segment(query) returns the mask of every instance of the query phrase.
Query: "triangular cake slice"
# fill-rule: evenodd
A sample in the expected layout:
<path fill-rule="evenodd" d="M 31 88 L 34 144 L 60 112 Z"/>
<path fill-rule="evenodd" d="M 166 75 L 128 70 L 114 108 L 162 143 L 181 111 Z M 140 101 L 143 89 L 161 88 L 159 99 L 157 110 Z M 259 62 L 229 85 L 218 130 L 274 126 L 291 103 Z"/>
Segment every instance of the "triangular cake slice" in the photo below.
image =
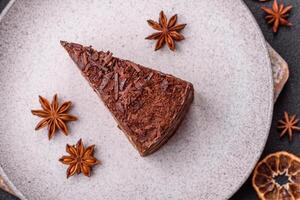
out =
<path fill-rule="evenodd" d="M 175 132 L 187 111 L 193 99 L 193 84 L 175 77 L 143 66 L 130 61 L 121 59 L 113 56 L 111 52 L 98 51 L 90 47 L 85 47 L 79 44 L 61 41 L 61 44 L 66 50 L 90 85 L 102 100 L 114 117 L 117 122 L 119 127 L 125 134 L 134 147 L 138 150 L 141 156 L 145 156 L 155 151 L 167 141 Z"/>

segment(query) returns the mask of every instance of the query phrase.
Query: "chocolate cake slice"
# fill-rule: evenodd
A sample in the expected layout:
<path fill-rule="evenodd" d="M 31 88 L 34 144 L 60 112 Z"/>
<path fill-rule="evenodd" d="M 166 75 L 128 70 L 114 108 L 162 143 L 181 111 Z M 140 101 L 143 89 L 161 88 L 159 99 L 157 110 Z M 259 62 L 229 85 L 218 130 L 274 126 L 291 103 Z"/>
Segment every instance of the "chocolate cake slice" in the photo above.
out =
<path fill-rule="evenodd" d="M 170 75 L 142 66 L 131 61 L 113 57 L 111 52 L 97 51 L 91 47 L 85 47 L 79 44 L 61 41 L 61 45 L 64 47 L 78 67 L 90 85 L 102 100 L 117 122 L 119 127 L 125 134 L 134 147 L 138 150 L 141 156 L 145 156 L 155 151 L 167 141 L 174 133 L 182 120 L 190 105 L 193 99 L 193 85 L 190 83 Z"/>

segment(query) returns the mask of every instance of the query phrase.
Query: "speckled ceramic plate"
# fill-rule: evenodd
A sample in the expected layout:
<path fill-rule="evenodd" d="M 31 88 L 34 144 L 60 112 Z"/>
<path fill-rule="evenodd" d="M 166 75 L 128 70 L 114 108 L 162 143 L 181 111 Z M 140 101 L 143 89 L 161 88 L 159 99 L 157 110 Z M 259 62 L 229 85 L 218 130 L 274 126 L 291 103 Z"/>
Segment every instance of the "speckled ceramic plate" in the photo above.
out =
<path fill-rule="evenodd" d="M 138 0 L 84 1 L 35 0 L 33 1 L 16 1 L 0 24 L 0 106 L 0 155 L 1 173 L 22 199 L 72 199 L 76 200 L 93 199 L 225 199 L 234 193 L 248 177 L 262 151 L 268 134 L 272 114 L 273 98 L 273 89 L 270 62 L 264 40 L 260 31 L 249 11 L 241 1 L 235 0 L 222 1 L 218 0 L 164 1 L 159 0 L 145 1 Z M 178 76 L 193 83 L 195 90 L 195 98 L 190 110 L 176 134 L 157 153 L 144 158 L 140 157 L 117 127 L 115 122 L 84 79 L 59 43 L 60 39 L 92 45 L 97 49 L 110 50 L 117 56 L 133 60 L 138 63 Z M 58 93 L 61 101 L 70 99 L 75 103 L 71 113 L 80 117 L 78 122 L 69 123 L 71 133 L 67 138 L 60 133 L 49 143 L 46 130 L 35 132 L 34 128 L 39 119 L 31 115 L 30 110 L 39 107 L 38 94 L 51 99 L 54 93 Z M 157 19 L 160 10 L 164 10 L 168 17 L 177 12 L 179 23 L 188 23 L 183 33 L 187 39 L 178 44 L 178 50 L 174 53 L 165 48 L 154 53 L 154 43 L 143 38 L 153 32 L 146 23 L 147 18 Z M 65 153 L 65 143 L 74 143 L 82 137 L 86 145 L 96 144 L 96 156 L 102 161 L 102 165 L 95 167 L 91 179 L 81 175 L 65 179 L 66 166 L 58 162 L 58 158 Z"/>

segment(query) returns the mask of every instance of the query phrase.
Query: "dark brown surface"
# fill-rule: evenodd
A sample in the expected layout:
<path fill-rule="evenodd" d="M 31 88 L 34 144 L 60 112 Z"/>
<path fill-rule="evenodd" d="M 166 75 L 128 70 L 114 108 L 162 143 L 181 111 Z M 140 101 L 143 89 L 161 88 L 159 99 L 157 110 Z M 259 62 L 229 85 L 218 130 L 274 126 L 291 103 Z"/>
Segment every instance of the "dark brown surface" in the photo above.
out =
<path fill-rule="evenodd" d="M 120 128 L 125 134 L 134 147 L 138 150 L 141 155 L 145 156 L 157 150 L 176 130 L 193 99 L 193 88 L 192 84 L 175 77 L 140 65 L 127 60 L 120 59 L 112 56 L 110 52 L 97 51 L 90 47 L 84 47 L 79 44 L 63 42 L 62 40 L 61 44 L 67 51 L 93 89 L 97 93 L 116 120 Z"/>

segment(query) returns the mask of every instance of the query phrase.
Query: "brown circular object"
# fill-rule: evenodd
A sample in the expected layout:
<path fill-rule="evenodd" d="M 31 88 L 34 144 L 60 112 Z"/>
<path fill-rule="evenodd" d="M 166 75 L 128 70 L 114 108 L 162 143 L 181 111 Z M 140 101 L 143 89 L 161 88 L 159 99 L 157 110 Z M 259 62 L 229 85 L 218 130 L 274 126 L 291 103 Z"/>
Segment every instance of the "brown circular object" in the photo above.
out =
<path fill-rule="evenodd" d="M 258 197 L 263 200 L 296 200 L 300 199 L 300 157 L 290 153 L 284 151 L 280 151 L 266 156 L 263 160 L 259 162 L 255 168 L 252 179 L 252 184 L 257 193 Z M 276 179 L 279 176 L 284 176 L 288 177 L 288 182 L 282 185 L 277 182 Z"/>

